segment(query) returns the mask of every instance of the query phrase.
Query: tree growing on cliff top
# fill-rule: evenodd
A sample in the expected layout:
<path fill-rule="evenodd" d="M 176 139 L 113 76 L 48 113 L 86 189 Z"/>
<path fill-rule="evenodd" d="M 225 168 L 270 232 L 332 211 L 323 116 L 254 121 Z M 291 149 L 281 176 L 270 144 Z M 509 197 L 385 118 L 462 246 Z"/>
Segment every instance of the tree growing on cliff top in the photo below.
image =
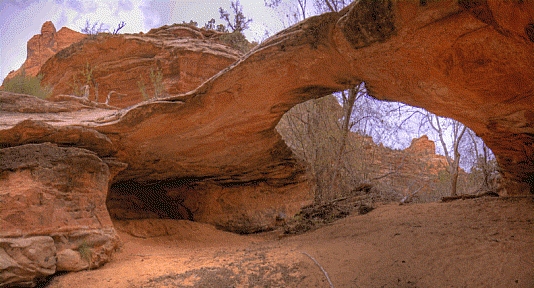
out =
<path fill-rule="evenodd" d="M 124 21 L 121 21 L 113 31 L 110 31 L 107 24 L 100 22 L 97 21 L 91 24 L 89 20 L 86 20 L 86 22 L 85 27 L 81 28 L 81 32 L 88 35 L 93 36 L 93 37 L 101 33 L 110 33 L 114 35 L 120 34 L 119 33 L 119 31 L 127 25 Z"/>
<path fill-rule="evenodd" d="M 232 14 L 221 7 L 219 8 L 220 18 L 226 22 L 226 27 L 220 24 L 215 28 L 214 19 L 210 20 L 205 26 L 206 28 L 211 29 L 216 28 L 216 30 L 220 32 L 231 32 L 220 37 L 219 40 L 244 53 L 248 52 L 256 44 L 248 42 L 243 34 L 243 31 L 249 28 L 249 25 L 253 20 L 246 17 L 243 12 L 243 8 L 239 2 L 240 1 L 232 2 L 231 3 L 231 12 Z"/>
<path fill-rule="evenodd" d="M 219 8 L 220 18 L 226 22 L 227 26 L 232 32 L 236 32 L 241 33 L 245 30 L 249 28 L 249 25 L 253 20 L 248 18 L 243 14 L 243 8 L 238 0 L 236 2 L 232 1 L 231 4 L 231 12 L 233 15 L 233 19 L 231 19 L 231 14 L 227 11 L 221 7 Z"/>

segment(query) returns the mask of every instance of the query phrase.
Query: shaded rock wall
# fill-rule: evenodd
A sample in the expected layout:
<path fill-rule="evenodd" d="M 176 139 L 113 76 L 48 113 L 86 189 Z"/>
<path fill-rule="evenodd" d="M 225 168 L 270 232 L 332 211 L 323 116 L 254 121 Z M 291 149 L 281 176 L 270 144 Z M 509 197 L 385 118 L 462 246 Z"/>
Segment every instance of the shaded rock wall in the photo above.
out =
<path fill-rule="evenodd" d="M 282 223 L 286 219 L 296 214 L 302 206 L 309 204 L 313 198 L 307 184 L 301 180 L 297 182 L 280 187 L 261 182 L 224 185 L 206 182 L 199 179 L 183 179 L 176 181 L 159 183 L 150 185 L 143 185 L 133 182 L 123 182 L 113 185 L 110 190 L 107 201 L 107 205 L 110 215 L 113 219 L 124 220 L 154 218 L 182 219 L 211 224 L 222 229 L 238 233 L 252 233 L 271 230 Z"/>

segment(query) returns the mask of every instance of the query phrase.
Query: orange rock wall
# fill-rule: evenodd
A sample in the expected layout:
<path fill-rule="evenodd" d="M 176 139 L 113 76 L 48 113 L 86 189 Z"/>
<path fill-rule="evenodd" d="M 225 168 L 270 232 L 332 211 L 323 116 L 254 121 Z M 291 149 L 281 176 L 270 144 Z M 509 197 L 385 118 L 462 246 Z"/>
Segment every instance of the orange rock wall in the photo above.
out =
<path fill-rule="evenodd" d="M 105 102 L 109 92 L 114 91 L 119 94 L 112 94 L 108 104 L 118 107 L 127 107 L 146 100 L 141 90 L 143 85 L 148 98 L 154 97 L 155 93 L 154 84 L 158 82 L 151 77 L 151 73 L 162 72 L 162 82 L 165 96 L 185 93 L 194 89 L 211 77 L 237 60 L 242 54 L 238 51 L 221 44 L 217 41 L 209 38 L 213 32 L 182 25 L 174 25 L 152 30 L 146 34 L 118 35 L 101 34 L 93 36 L 62 51 L 53 57 L 43 65 L 40 71 L 44 76 L 43 83 L 52 86 L 54 95 L 63 94 L 75 94 L 82 95 L 82 86 L 89 84 L 89 99 L 100 103 Z M 88 82 L 87 71 L 91 71 Z"/>

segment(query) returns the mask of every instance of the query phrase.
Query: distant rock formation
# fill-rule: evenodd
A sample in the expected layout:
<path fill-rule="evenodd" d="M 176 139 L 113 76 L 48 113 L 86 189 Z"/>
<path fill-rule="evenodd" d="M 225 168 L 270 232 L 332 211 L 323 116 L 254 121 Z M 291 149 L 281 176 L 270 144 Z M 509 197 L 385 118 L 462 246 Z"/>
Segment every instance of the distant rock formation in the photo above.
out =
<path fill-rule="evenodd" d="M 4 81 L 10 79 L 24 71 L 26 75 L 37 76 L 43 64 L 51 57 L 61 50 L 85 38 L 86 35 L 72 30 L 63 26 L 57 33 L 54 25 L 50 20 L 42 24 L 41 33 L 33 36 L 27 43 L 27 56 L 26 60 L 18 70 L 9 72 Z"/>
<path fill-rule="evenodd" d="M 369 179 L 381 179 L 390 190 L 389 193 L 396 194 L 389 197 L 403 197 L 416 193 L 412 196 L 424 198 L 427 197 L 431 199 L 439 192 L 437 188 L 442 184 L 448 188 L 449 180 L 440 179 L 442 173 L 447 171 L 449 165 L 445 156 L 436 154 L 434 141 L 428 139 L 426 135 L 413 139 L 410 146 L 403 150 L 390 149 L 381 145 L 377 145 L 373 142 L 371 137 L 362 136 L 358 134 L 354 134 L 351 141 L 365 141 L 367 144 L 365 153 L 360 153 L 358 158 L 353 161 L 364 161 L 367 171 Z M 465 173 L 461 168 L 460 174 Z M 440 182 L 445 180 L 445 184 Z"/>
<path fill-rule="evenodd" d="M 435 142 L 428 139 L 428 136 L 424 135 L 420 137 L 412 139 L 411 145 L 406 149 L 406 150 L 411 152 L 416 155 L 436 155 Z"/>

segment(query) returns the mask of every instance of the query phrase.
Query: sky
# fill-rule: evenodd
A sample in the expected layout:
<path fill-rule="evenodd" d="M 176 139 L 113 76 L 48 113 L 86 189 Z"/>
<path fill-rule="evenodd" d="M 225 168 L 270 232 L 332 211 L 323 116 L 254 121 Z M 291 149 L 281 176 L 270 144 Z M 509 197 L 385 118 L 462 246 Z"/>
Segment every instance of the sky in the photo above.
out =
<path fill-rule="evenodd" d="M 120 21 L 126 22 L 126 26 L 119 31 L 123 33 L 130 33 L 147 32 L 152 28 L 160 27 L 169 24 L 196 21 L 201 27 L 212 18 L 216 20 L 216 24 L 223 24 L 219 14 L 219 6 L 230 11 L 230 0 L 102 0 L 98 1 L 72 0 L 0 0 L 0 84 L 10 71 L 20 68 L 26 58 L 26 44 L 29 39 L 40 32 L 42 24 L 47 21 L 52 21 L 58 31 L 63 26 L 79 32 L 85 25 L 87 20 L 91 23 L 98 22 L 108 24 L 110 30 L 115 29 Z M 245 16 L 253 19 L 249 29 L 244 33 L 248 40 L 260 42 L 266 38 L 266 30 L 272 35 L 283 29 L 284 25 L 274 10 L 264 6 L 264 0 L 240 0 Z"/>

